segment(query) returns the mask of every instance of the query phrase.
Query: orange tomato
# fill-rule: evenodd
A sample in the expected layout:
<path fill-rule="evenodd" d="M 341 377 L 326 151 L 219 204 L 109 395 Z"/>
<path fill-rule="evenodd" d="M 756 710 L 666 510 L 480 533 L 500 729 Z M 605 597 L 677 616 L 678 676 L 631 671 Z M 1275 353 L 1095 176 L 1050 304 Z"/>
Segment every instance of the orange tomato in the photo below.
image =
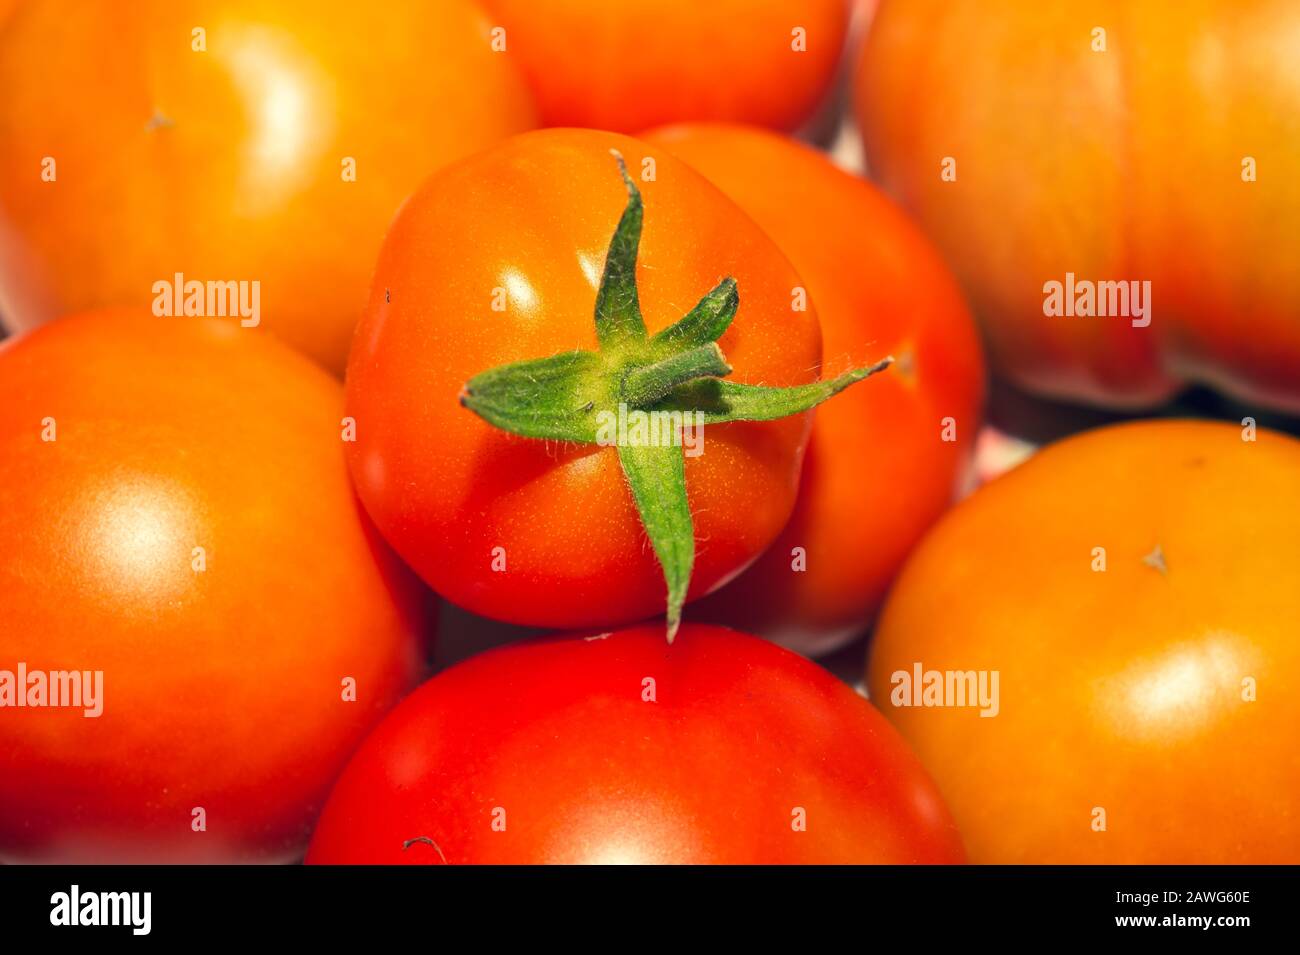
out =
<path fill-rule="evenodd" d="M 497 24 L 503 27 L 509 55 L 518 59 L 536 97 L 546 125 L 592 127 L 630 133 L 664 122 L 691 120 L 736 120 L 791 130 L 809 118 L 828 94 L 845 39 L 850 12 L 846 0 L 619 0 L 613 3 L 596 0 L 481 0 Z"/>
<path fill-rule="evenodd" d="M 154 282 L 174 280 L 260 282 L 259 325 L 340 374 L 380 240 L 399 203 L 429 171 L 533 124 L 532 100 L 508 57 L 490 51 L 487 20 L 465 0 L 397 0 L 367 5 L 341 0 L 143 0 L 127 4 L 105 0 L 70 5 L 56 1 L 25 3 L 0 31 L 0 107 L 0 312 L 16 328 L 30 328 L 67 310 L 155 302 Z"/>
<path fill-rule="evenodd" d="M 1108 0 L 1086 4 L 1027 3 L 1003 5 L 994 12 L 981 0 L 885 0 L 877 12 L 856 73 L 857 109 L 872 172 L 915 213 L 955 269 L 985 327 L 995 367 L 1017 384 L 1040 394 L 1119 407 L 1157 405 L 1189 382 L 1208 383 L 1244 400 L 1300 411 L 1300 179 L 1300 125 L 1290 119 L 1300 113 L 1300 6 L 1287 0 Z M 1067 272 L 1078 282 L 1150 282 L 1146 315 L 1050 316 L 1048 282 L 1067 283 Z"/>
<path fill-rule="evenodd" d="M 870 184 L 839 169 L 818 152 L 777 135 L 739 126 L 697 124 L 661 129 L 645 136 L 702 172 L 748 213 L 790 258 L 816 306 L 823 332 L 824 376 L 831 377 L 874 356 L 891 353 L 898 360 L 890 372 L 867 385 L 851 389 L 818 408 L 794 514 L 779 538 L 750 570 L 694 610 L 694 615 L 764 634 L 805 653 L 824 653 L 864 629 L 906 554 L 951 501 L 978 428 L 983 376 L 978 337 L 955 282 L 930 244 L 908 219 Z M 945 420 L 950 417 L 954 440 L 945 440 Z"/>
<path fill-rule="evenodd" d="M 815 314 L 791 293 L 801 282 L 774 243 L 714 186 L 666 152 L 625 136 L 588 130 L 546 130 L 520 135 L 432 177 L 404 206 L 380 250 L 370 304 L 359 326 L 347 373 L 347 409 L 358 425 L 348 456 L 359 494 L 386 539 L 435 590 L 469 611 L 510 622 L 552 627 L 606 626 L 644 619 L 665 607 L 664 579 L 623 475 L 617 447 L 538 440 L 500 431 L 460 405 L 461 390 L 471 377 L 502 365 L 597 346 L 594 307 L 609 244 L 628 197 L 610 149 L 621 152 L 643 193 L 644 223 L 636 276 L 645 324 L 652 335 L 676 321 L 727 275 L 737 280 L 740 309 L 719 342 L 740 383 L 788 386 L 816 380 L 821 340 Z M 793 507 L 810 419 L 807 413 L 775 421 L 731 423 L 707 426 L 699 454 L 685 458 L 685 478 L 697 542 L 691 597 L 708 592 L 755 558 L 781 530 Z"/>
<path fill-rule="evenodd" d="M 909 560 L 885 607 L 871 651 L 869 685 L 872 699 L 909 740 L 938 783 L 976 863 L 1293 863 L 1300 859 L 1300 643 L 1295 636 L 1300 613 L 1300 441 L 1264 430 L 1247 442 L 1240 427 L 1218 423 L 1168 421 L 1130 424 L 1088 432 L 1048 448 L 971 496 L 946 516 Z M 980 671 L 999 673 L 996 715 L 985 718 L 976 707 L 897 706 L 918 697 L 902 676 L 921 672 Z"/>
<path fill-rule="evenodd" d="M 0 859 L 7 861 L 244 862 L 290 860 L 300 853 L 328 787 L 361 737 L 418 677 L 422 590 L 368 525 L 348 482 L 341 439 L 342 388 L 325 372 L 281 345 L 213 319 L 158 319 L 135 309 L 65 318 L 0 346 L 0 672 L 0 745 Z M 101 672 L 96 717 L 81 708 L 16 707 L 16 690 L 32 700 L 30 686 L 15 686 L 19 664 L 29 673 L 65 670 Z M 355 703 L 344 696 L 354 680 Z"/>

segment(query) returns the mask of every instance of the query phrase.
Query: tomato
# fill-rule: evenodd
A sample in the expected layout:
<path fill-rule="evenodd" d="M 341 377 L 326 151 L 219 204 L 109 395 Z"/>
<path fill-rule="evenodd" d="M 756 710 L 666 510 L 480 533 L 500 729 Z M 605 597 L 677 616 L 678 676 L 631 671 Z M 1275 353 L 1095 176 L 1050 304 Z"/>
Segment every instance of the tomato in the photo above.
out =
<path fill-rule="evenodd" d="M 394 0 L 368 5 L 342 0 L 140 0 L 127 4 L 106 0 L 68 4 L 55 1 L 25 3 L 0 33 L 0 262 L 0 312 L 17 328 L 29 328 L 67 311 L 107 305 L 154 305 L 157 281 L 260 282 L 256 314 L 249 299 L 240 319 L 275 334 L 341 375 L 377 248 L 400 202 L 430 170 L 534 124 L 532 99 L 509 58 L 491 51 L 486 17 L 464 0 Z M 202 314 L 230 314 L 213 303 Z"/>
<path fill-rule="evenodd" d="M 1089 432 L 1049 447 L 970 497 L 946 516 L 909 560 L 885 607 L 870 656 L 870 696 L 915 748 L 947 799 L 974 861 L 1000 863 L 1293 863 L 1300 858 L 1300 819 L 1294 807 L 1300 784 L 1300 555 L 1300 441 L 1264 430 L 1253 436 L 1227 424 L 1170 420 L 1129 424 Z M 976 707 L 918 707 L 913 675 L 918 664 L 923 672 L 998 671 L 997 715 L 984 719 Z"/>
<path fill-rule="evenodd" d="M 518 59 L 535 95 L 546 125 L 592 127 L 630 133 L 661 123 L 688 120 L 736 120 L 789 130 L 808 120 L 827 97 L 846 36 L 849 14 L 847 0 L 712 0 L 620 0 L 615 4 L 590 0 L 482 0 L 494 21 L 504 29 L 509 56 Z"/>
<path fill-rule="evenodd" d="M 882 351 L 899 359 L 890 374 L 831 400 L 817 410 L 794 515 L 776 542 L 747 573 L 695 609 L 697 615 L 770 636 L 805 653 L 825 652 L 864 630 L 906 554 L 950 502 L 979 425 L 983 373 L 977 333 L 956 284 L 932 246 L 893 204 L 866 182 L 837 168 L 819 152 L 776 135 L 738 126 L 698 124 L 667 128 L 645 136 L 702 172 L 750 214 L 787 255 L 807 285 L 823 330 L 824 373 L 834 374 Z"/>
<path fill-rule="evenodd" d="M 676 644 L 667 645 L 659 628 L 647 626 L 589 637 L 561 637 L 489 651 L 441 673 L 401 704 L 364 743 L 330 795 L 308 852 L 307 863 L 939 863 L 963 861 L 960 839 L 923 769 L 875 709 L 821 668 L 767 642 L 722 628 L 687 624 Z"/>
<path fill-rule="evenodd" d="M 299 855 L 328 788 L 361 737 L 419 676 L 422 592 L 367 522 L 350 487 L 341 448 L 342 388 L 325 372 L 277 343 L 214 319 L 163 319 L 135 310 L 87 314 L 59 320 L 0 346 L 0 748 L 0 859 L 7 861 L 242 862 L 288 860 Z M 86 689 L 102 681 L 91 706 L 16 708 L 18 696 L 41 703 L 31 684 L 16 683 L 19 665 L 29 673 L 83 670 Z"/>
<path fill-rule="evenodd" d="M 820 359 L 820 332 L 800 279 L 772 241 L 712 185 L 664 151 L 616 134 L 578 130 L 548 130 L 524 134 L 434 176 L 404 205 L 380 252 L 369 306 L 358 328 L 347 374 L 348 413 L 357 421 L 357 441 L 347 449 L 359 495 L 382 533 L 414 569 L 443 596 L 478 614 L 517 623 L 551 627 L 611 626 L 644 618 L 666 607 L 659 543 L 641 527 L 645 510 L 630 492 L 621 447 L 522 437 L 496 428 L 461 406 L 467 382 L 489 368 L 600 346 L 599 360 L 612 361 L 592 322 L 608 248 L 629 198 L 610 149 L 620 151 L 644 192 L 644 231 L 634 273 L 646 328 L 658 335 L 708 292 L 712 299 L 733 278 L 740 306 L 718 342 L 739 386 L 814 386 Z M 809 423 L 806 413 L 782 419 L 711 424 L 683 466 L 696 549 L 690 596 L 706 593 L 752 561 L 782 529 L 793 506 Z M 605 395 L 572 388 L 564 411 L 597 416 L 608 413 Z M 671 496 L 657 488 L 649 499 Z"/>
<path fill-rule="evenodd" d="M 1012 4 L 992 15 L 980 0 L 884 2 L 874 21 L 854 82 L 872 172 L 914 212 L 956 270 L 985 326 L 995 368 L 1019 385 L 1042 395 L 1119 407 L 1155 406 L 1190 382 L 1208 383 L 1242 400 L 1300 411 L 1300 243 L 1300 181 L 1290 172 L 1300 166 L 1300 125 L 1277 120 L 1300 112 L 1300 73 L 1295 66 L 1300 6 L 1280 0 L 1108 0 L 1099 4 Z M 1107 317 L 1096 315 L 1101 282 L 1137 282 L 1144 314 L 1106 288 Z"/>

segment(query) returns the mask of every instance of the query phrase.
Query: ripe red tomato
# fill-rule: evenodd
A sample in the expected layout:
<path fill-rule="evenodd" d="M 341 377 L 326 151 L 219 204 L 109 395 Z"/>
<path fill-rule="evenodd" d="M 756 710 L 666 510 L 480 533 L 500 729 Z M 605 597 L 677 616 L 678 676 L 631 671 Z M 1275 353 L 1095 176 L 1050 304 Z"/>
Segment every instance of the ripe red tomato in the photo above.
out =
<path fill-rule="evenodd" d="M 974 861 L 993 863 L 1292 863 L 1300 859 L 1300 642 L 1295 637 L 1300 611 L 1300 441 L 1262 430 L 1251 443 L 1235 425 L 1168 421 L 1131 424 L 1089 432 L 1050 447 L 974 494 L 946 516 L 909 560 L 886 605 L 871 648 L 870 696 L 915 748 L 947 799 Z M 900 706 L 918 664 L 923 672 L 986 673 L 998 672 L 997 715 L 983 719 L 975 707 Z"/>
<path fill-rule="evenodd" d="M 690 120 L 734 120 L 791 130 L 807 120 L 827 96 L 845 41 L 850 11 L 846 0 L 620 0 L 612 3 L 595 0 L 481 0 L 496 23 L 503 27 L 509 56 L 518 59 L 536 97 L 546 125 L 591 127 L 631 133 L 660 123 Z"/>
<path fill-rule="evenodd" d="M 645 324 L 653 335 L 669 326 L 728 275 L 737 283 L 740 309 L 718 342 L 740 383 L 783 386 L 815 382 L 820 359 L 820 332 L 800 280 L 772 241 L 715 187 L 666 152 L 625 136 L 586 130 L 549 130 L 524 134 L 434 176 L 404 205 L 381 250 L 369 306 L 358 330 L 347 373 L 348 413 L 357 420 L 357 442 L 347 450 L 360 497 L 389 543 L 440 593 L 475 613 L 517 623 L 556 627 L 609 626 L 644 618 L 665 608 L 663 575 L 620 467 L 620 449 L 516 436 L 499 430 L 460 406 L 466 381 L 490 368 L 598 345 L 593 316 L 608 246 L 629 198 L 610 149 L 621 151 L 644 193 L 644 229 L 635 273 Z M 753 560 L 783 527 L 793 505 L 809 420 L 803 414 L 781 420 L 733 422 L 706 427 L 700 455 L 686 457 L 684 469 L 697 546 L 690 596 L 706 593 Z M 592 403 L 575 390 L 568 406 L 590 413 Z"/>
<path fill-rule="evenodd" d="M 418 584 L 378 539 L 349 487 L 341 446 L 342 391 L 325 372 L 277 343 L 212 319 L 161 319 L 134 311 L 66 317 L 0 346 L 0 778 L 0 859 L 7 861 L 286 861 L 299 855 L 327 789 L 360 738 L 419 676 L 422 595 Z M 15 708 L 18 692 L 36 692 L 15 682 L 20 664 L 30 673 L 70 670 L 102 672 L 97 718 L 81 708 Z M 346 701 L 344 680 L 355 681 L 355 702 Z"/>
<path fill-rule="evenodd" d="M 260 282 L 259 325 L 341 375 L 377 248 L 402 199 L 433 169 L 534 124 L 532 99 L 509 57 L 491 51 L 486 17 L 465 0 L 391 0 L 371 5 L 342 0 L 84 0 L 75 6 L 54 0 L 25 3 L 0 30 L 0 311 L 11 325 L 27 329 L 65 312 L 106 305 L 151 305 L 155 282 L 172 280 Z"/>
<path fill-rule="evenodd" d="M 819 667 L 762 640 L 720 628 L 687 624 L 675 645 L 666 645 L 661 628 L 648 626 L 598 636 L 553 638 L 486 652 L 435 677 L 400 705 L 361 747 L 330 796 L 309 849 L 307 863 L 941 863 L 962 861 L 961 841 L 925 772 L 873 707 Z"/>
<path fill-rule="evenodd" d="M 1300 179 L 1300 124 L 1278 119 L 1300 114 L 1300 71 L 1296 68 L 1300 5 L 1284 0 L 1106 0 L 1100 3 L 1007 3 L 994 14 L 984 0 L 884 0 L 875 17 L 856 73 L 857 110 L 873 174 L 911 209 L 951 262 L 986 330 L 994 366 L 1022 387 L 1044 395 L 1116 406 L 1150 406 L 1163 402 L 1188 382 L 1208 383 L 1242 399 L 1300 411 Z M 1107 317 L 1095 316 L 1101 282 L 1137 283 L 1145 314 L 1138 317 L 1117 286 L 1105 291 Z"/>
<path fill-rule="evenodd" d="M 805 281 L 822 325 L 826 376 L 863 364 L 869 355 L 892 354 L 899 360 L 888 375 L 838 396 L 817 409 L 794 514 L 779 538 L 749 571 L 692 610 L 695 615 L 769 636 L 803 653 L 824 653 L 864 630 L 907 553 L 951 501 L 977 431 L 984 382 L 978 335 L 956 283 L 931 245 L 902 212 L 866 182 L 839 169 L 818 152 L 775 134 L 738 126 L 697 124 L 663 128 L 644 137 L 685 160 L 723 190 L 773 238 Z"/>

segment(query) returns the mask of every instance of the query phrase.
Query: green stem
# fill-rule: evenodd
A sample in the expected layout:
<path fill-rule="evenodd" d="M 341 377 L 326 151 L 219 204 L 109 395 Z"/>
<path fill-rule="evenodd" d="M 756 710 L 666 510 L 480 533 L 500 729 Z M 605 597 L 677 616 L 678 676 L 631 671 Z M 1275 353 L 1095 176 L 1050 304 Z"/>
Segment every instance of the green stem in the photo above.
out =
<path fill-rule="evenodd" d="M 693 522 L 686 494 L 683 453 L 676 448 L 623 445 L 618 448 L 620 461 L 647 534 L 663 571 L 667 587 L 667 639 L 671 644 L 677 632 L 693 566 L 694 550 Z"/>
<path fill-rule="evenodd" d="M 622 397 L 629 407 L 644 408 L 664 398 L 676 387 L 690 381 L 709 376 L 725 376 L 732 371 L 715 341 L 696 348 L 672 354 L 654 363 L 630 368 L 623 382 Z"/>
<path fill-rule="evenodd" d="M 655 406 L 655 410 L 697 412 L 703 415 L 703 424 L 715 424 L 733 421 L 765 421 L 787 417 L 809 410 L 848 387 L 889 367 L 895 359 L 888 357 L 870 366 L 852 370 L 834 379 L 818 381 L 799 386 L 777 387 L 758 386 L 714 379 L 693 381 L 674 390 Z"/>
<path fill-rule="evenodd" d="M 611 149 L 628 193 L 628 200 L 610 244 L 595 307 L 595 317 L 598 339 L 602 350 L 616 348 L 623 343 L 643 341 L 647 335 L 640 309 L 638 289 L 635 274 L 643 216 L 642 198 L 636 185 L 628 173 L 622 155 Z"/>
<path fill-rule="evenodd" d="M 642 197 L 621 156 L 612 151 L 629 197 L 611 240 L 594 309 L 599 351 L 576 351 L 501 366 L 476 374 L 462 389 L 460 403 L 494 426 L 524 437 L 585 443 L 609 443 L 608 419 L 618 404 L 649 415 L 666 412 L 706 424 L 771 420 L 805 412 L 847 387 L 888 367 L 891 357 L 830 380 L 783 388 L 751 385 L 722 380 L 733 371 L 716 343 L 737 316 L 740 298 L 735 280 L 726 277 L 678 321 L 649 339 L 640 308 L 636 271 L 643 216 Z M 631 494 L 665 578 L 667 630 L 670 643 L 678 628 L 693 566 L 695 549 L 693 522 L 686 491 L 684 457 L 678 433 L 676 443 L 617 443 L 620 463 Z"/>

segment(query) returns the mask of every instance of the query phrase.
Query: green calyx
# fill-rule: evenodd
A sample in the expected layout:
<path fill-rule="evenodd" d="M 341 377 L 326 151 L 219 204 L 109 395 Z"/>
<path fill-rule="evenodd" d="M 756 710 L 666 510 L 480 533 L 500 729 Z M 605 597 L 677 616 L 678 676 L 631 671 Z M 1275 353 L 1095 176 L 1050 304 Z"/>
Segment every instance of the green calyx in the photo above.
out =
<path fill-rule="evenodd" d="M 708 424 L 779 419 L 806 411 L 847 387 L 889 366 L 892 357 L 832 379 L 788 388 L 748 385 L 725 380 L 732 370 L 717 342 L 735 317 L 740 297 L 735 280 L 726 277 L 680 320 L 652 337 L 647 335 L 639 304 L 636 269 L 643 214 L 642 198 L 621 156 L 612 149 L 629 197 L 610 244 L 595 306 L 598 351 L 579 350 L 501 366 L 476 374 L 462 389 L 461 404 L 498 428 L 524 437 L 616 446 L 624 474 L 667 585 L 667 635 L 670 643 L 678 628 L 694 562 L 694 529 L 686 494 L 683 432 Z"/>

